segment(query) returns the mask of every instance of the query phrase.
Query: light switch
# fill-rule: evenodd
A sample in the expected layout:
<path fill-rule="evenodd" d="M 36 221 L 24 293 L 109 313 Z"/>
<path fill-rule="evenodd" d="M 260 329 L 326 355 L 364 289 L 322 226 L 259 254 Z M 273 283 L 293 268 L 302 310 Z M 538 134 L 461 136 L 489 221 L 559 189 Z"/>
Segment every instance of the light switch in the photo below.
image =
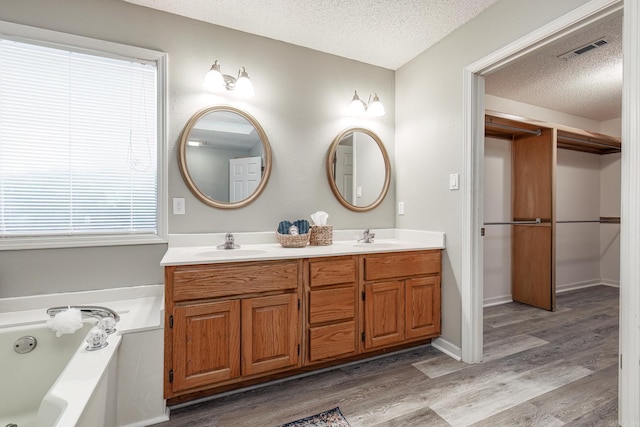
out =
<path fill-rule="evenodd" d="M 450 190 L 458 190 L 459 188 L 459 174 L 455 173 L 456 174 L 450 174 L 449 179 L 449 186 Z"/>
<path fill-rule="evenodd" d="M 173 214 L 176 215 L 184 215 L 186 212 L 185 203 L 185 199 L 183 198 L 173 198 Z"/>
<path fill-rule="evenodd" d="M 357 186 L 356 189 L 356 196 L 358 197 L 362 197 L 362 186 Z"/>

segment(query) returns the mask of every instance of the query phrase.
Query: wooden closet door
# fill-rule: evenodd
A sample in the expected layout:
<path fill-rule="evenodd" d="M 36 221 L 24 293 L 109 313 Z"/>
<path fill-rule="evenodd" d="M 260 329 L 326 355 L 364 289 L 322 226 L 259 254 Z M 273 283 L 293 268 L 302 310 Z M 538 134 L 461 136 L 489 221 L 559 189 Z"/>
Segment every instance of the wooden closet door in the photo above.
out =
<path fill-rule="evenodd" d="M 541 219 L 543 223 L 532 225 L 513 225 L 512 234 L 512 300 L 551 311 L 555 311 L 555 257 L 554 244 L 555 210 L 554 206 L 555 198 L 556 129 L 544 129 L 540 135 L 530 135 L 514 137 L 512 148 L 512 181 L 513 221 L 524 221 Z"/>

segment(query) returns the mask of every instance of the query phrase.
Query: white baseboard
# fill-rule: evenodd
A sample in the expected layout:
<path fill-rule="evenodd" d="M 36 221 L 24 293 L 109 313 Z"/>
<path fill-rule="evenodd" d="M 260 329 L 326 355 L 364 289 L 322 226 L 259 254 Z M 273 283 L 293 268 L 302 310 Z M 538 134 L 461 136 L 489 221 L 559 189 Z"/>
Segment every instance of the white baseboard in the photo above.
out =
<path fill-rule="evenodd" d="M 597 286 L 603 284 L 601 279 L 595 279 L 593 280 L 562 284 L 556 284 L 556 294 L 569 291 Z"/>
<path fill-rule="evenodd" d="M 435 348 L 451 357 L 457 361 L 461 361 L 461 348 L 440 337 L 432 340 L 431 345 Z"/>
<path fill-rule="evenodd" d="M 607 286 L 615 287 L 619 288 L 620 287 L 620 283 L 619 280 L 607 279 L 602 279 L 601 284 Z"/>
<path fill-rule="evenodd" d="M 170 419 L 170 410 L 167 406 L 163 415 L 145 420 L 137 422 L 119 426 L 120 427 L 144 427 L 171 420 Z"/>
<path fill-rule="evenodd" d="M 601 285 L 615 287 L 620 287 L 619 281 L 610 279 L 596 279 L 587 281 L 570 283 L 556 285 L 556 294 L 560 293 L 580 289 Z M 487 298 L 483 300 L 483 308 L 509 303 L 513 301 L 511 295 L 504 295 L 502 296 Z"/>
<path fill-rule="evenodd" d="M 505 295 L 496 297 L 488 298 L 487 298 L 483 300 L 483 307 L 487 307 L 505 304 L 513 301 L 511 295 Z"/>

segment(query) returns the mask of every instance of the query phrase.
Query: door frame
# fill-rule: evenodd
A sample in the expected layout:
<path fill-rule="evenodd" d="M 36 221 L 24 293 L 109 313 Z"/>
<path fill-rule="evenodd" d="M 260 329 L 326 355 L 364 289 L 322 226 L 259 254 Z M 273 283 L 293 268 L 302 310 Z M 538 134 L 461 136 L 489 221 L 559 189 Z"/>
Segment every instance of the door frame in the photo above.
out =
<path fill-rule="evenodd" d="M 636 267 L 640 246 L 640 197 L 636 190 L 640 183 L 640 147 L 634 143 L 640 141 L 640 79 L 640 5 L 634 1 L 610 0 L 593 0 L 467 66 L 463 71 L 463 182 L 467 183 L 463 188 L 462 269 L 461 297 L 462 319 L 461 358 L 465 363 L 480 363 L 483 355 L 483 249 L 480 231 L 483 221 L 484 132 L 484 80 L 483 76 L 534 50 L 617 11 L 624 10 L 623 40 L 624 68 L 622 111 L 622 141 L 635 142 L 624 146 L 621 157 L 622 177 L 620 288 L 620 368 L 625 374 L 619 376 L 619 421 L 622 426 L 640 424 L 640 409 L 636 406 L 640 397 L 640 335 L 639 331 L 640 305 L 640 267 Z"/>

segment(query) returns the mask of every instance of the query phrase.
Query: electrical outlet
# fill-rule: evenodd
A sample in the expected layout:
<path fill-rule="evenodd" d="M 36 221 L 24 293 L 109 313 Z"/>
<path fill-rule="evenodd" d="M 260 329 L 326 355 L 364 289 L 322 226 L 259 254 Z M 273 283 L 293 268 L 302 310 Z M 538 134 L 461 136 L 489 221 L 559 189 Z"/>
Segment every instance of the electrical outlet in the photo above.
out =
<path fill-rule="evenodd" d="M 398 211 L 398 215 L 404 215 L 405 213 L 405 207 L 404 202 L 398 202 L 398 206 L 397 207 Z"/>
<path fill-rule="evenodd" d="M 185 203 L 185 199 L 183 198 L 173 198 L 173 214 L 176 215 L 184 215 L 186 212 Z"/>

